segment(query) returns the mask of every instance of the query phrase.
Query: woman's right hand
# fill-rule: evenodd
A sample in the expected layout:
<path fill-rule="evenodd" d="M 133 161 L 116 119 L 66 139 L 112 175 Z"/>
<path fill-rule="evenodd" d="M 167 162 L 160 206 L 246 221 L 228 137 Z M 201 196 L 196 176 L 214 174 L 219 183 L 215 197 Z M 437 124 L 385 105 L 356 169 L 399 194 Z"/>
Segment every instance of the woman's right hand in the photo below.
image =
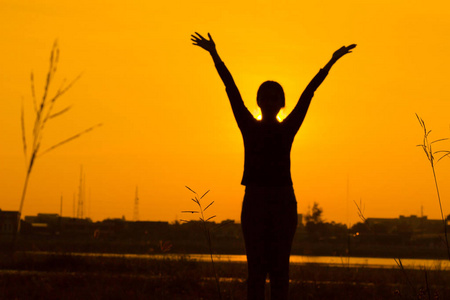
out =
<path fill-rule="evenodd" d="M 190 39 L 193 41 L 193 45 L 199 46 L 200 47 L 211 53 L 215 52 L 216 50 L 215 44 L 210 34 L 208 33 L 209 40 L 208 40 L 201 35 L 199 33 L 195 32 L 196 35 L 191 35 L 192 38 Z"/>

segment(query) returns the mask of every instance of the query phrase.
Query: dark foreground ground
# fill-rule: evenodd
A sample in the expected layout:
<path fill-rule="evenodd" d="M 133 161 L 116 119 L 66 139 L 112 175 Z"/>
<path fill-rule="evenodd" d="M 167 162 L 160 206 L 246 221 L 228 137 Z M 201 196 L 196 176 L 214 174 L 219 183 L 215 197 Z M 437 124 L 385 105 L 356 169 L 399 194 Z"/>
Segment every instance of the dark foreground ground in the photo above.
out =
<path fill-rule="evenodd" d="M 212 269 L 211 263 L 192 261 L 185 259 L 172 260 L 168 259 L 154 260 L 134 258 L 85 257 L 60 254 L 44 255 L 29 253 L 7 253 L 0 256 L 0 299 L 186 299 L 245 299 L 246 287 L 246 263 L 224 263 L 216 264 L 216 270 L 220 277 L 220 298 Z M 291 265 L 291 299 L 450 299 L 450 271 L 445 271 L 438 268 L 432 269 L 412 270 L 372 268 L 333 267 L 315 264 Z"/>

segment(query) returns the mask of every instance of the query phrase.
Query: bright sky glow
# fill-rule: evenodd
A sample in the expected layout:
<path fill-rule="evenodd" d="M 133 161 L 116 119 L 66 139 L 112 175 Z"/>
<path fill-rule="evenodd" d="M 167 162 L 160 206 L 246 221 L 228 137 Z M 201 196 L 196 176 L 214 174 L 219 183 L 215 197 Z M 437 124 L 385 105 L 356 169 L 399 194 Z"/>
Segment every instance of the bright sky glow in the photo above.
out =
<path fill-rule="evenodd" d="M 215 202 L 213 209 L 218 219 L 239 219 L 244 188 L 240 184 L 243 168 L 243 143 L 231 111 L 224 88 L 207 53 L 191 45 L 190 34 L 211 32 L 221 56 L 233 75 L 249 111 L 256 112 L 256 90 L 265 80 L 275 80 L 283 86 L 286 96 L 286 116 L 292 110 L 306 85 L 339 47 L 353 43 L 359 44 L 356 49 L 337 63 L 315 95 L 305 121 L 294 142 L 291 156 L 292 174 L 300 213 L 305 213 L 315 200 L 323 207 L 325 220 L 347 223 L 360 221 L 353 201 L 362 201 L 366 217 L 395 217 L 423 212 L 430 218 L 440 218 L 431 170 L 422 150 L 415 145 L 422 143 L 422 131 L 414 113 L 421 116 L 432 131 L 431 139 L 450 137 L 450 90 L 447 85 L 450 65 L 450 2 L 446 1 L 294 1 L 228 1 L 224 2 L 180 1 L 176 3 L 148 1 L 22 1 L 2 0 L 0 13 L 2 44 L 0 51 L 0 191 L 0 209 L 17 211 L 25 173 L 21 136 L 20 113 L 23 100 L 26 127 L 31 130 L 33 109 L 30 87 L 30 71 L 35 72 L 36 94 L 42 95 L 51 47 L 56 38 L 59 42 L 61 54 L 53 93 L 66 77 L 68 81 L 83 73 L 80 81 L 63 97 L 56 111 L 72 104 L 72 109 L 65 115 L 51 121 L 44 134 L 42 149 L 97 123 L 105 125 L 39 158 L 31 177 L 23 214 L 59 213 L 61 195 L 63 199 L 63 216 L 73 216 L 73 197 L 78 191 L 79 171 L 82 164 L 88 192 L 85 214 L 95 220 L 113 217 L 132 219 L 136 185 L 139 189 L 141 219 L 172 221 L 181 217 L 181 211 L 194 208 L 185 184 L 200 193 L 211 190 L 207 197 Z M 436 166 L 445 213 L 450 213 L 450 162 L 447 158 Z M 436 144 L 436 150 L 450 149 L 450 141 Z"/>

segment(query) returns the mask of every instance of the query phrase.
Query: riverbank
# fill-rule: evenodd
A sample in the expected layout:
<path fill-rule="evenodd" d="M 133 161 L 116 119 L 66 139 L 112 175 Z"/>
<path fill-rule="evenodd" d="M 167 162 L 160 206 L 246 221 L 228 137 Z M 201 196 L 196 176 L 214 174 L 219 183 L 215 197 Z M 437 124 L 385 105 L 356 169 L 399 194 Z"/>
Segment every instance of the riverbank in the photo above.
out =
<path fill-rule="evenodd" d="M 14 247 L 18 251 L 66 252 L 89 253 L 136 254 L 158 254 L 171 253 L 183 255 L 191 253 L 208 254 L 210 249 L 202 236 L 191 238 L 179 238 L 135 240 L 125 238 L 97 239 L 93 237 L 72 237 L 52 235 L 40 236 L 23 235 L 18 237 Z M 407 244 L 401 245 L 393 244 L 364 244 L 353 241 L 340 241 L 336 240 L 311 242 L 304 240 L 300 242 L 295 240 L 290 254 L 306 256 L 367 257 L 390 258 L 397 257 L 415 259 L 448 259 L 446 248 L 441 244 L 411 245 Z M 214 253 L 218 254 L 245 255 L 245 247 L 242 239 L 216 239 L 212 238 Z M 0 251 L 10 249 L 12 245 L 11 238 L 0 238 Z"/>
<path fill-rule="evenodd" d="M 186 299 L 217 299 L 217 291 L 210 262 L 189 260 L 185 258 L 172 259 L 166 258 L 160 259 L 138 258 L 131 259 L 124 257 L 80 256 L 64 254 L 40 255 L 33 253 L 2 254 L 0 261 L 0 293 L 6 299 Z M 450 272 L 438 267 L 418 270 L 395 268 L 379 268 L 332 266 L 321 264 L 291 264 L 291 299 L 428 299 L 428 294 L 435 299 L 450 299 Z M 222 299 L 245 299 L 246 264 L 241 262 L 217 262 L 216 267 L 220 280 Z"/>

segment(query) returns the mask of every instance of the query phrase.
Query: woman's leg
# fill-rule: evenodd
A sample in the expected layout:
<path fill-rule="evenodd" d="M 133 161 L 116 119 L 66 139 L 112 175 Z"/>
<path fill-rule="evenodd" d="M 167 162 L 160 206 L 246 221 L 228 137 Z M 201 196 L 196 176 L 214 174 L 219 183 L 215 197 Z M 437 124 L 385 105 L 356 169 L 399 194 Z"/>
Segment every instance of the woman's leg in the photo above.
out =
<path fill-rule="evenodd" d="M 244 198 L 241 216 L 241 223 L 245 244 L 247 258 L 248 268 L 247 290 L 248 300 L 264 300 L 265 285 L 267 273 L 268 272 L 267 267 L 268 263 L 266 257 L 266 238 L 264 221 L 265 211 L 260 191 L 247 187 Z"/>
<path fill-rule="evenodd" d="M 271 240 L 269 248 L 270 249 L 269 272 L 271 291 L 271 300 L 288 300 L 289 282 L 289 261 L 292 244 L 297 225 L 297 205 L 295 203 L 288 205 L 291 207 L 286 207 L 286 211 L 282 212 L 276 216 L 274 224 L 275 225 L 273 233 L 271 236 Z"/>
<path fill-rule="evenodd" d="M 276 202 L 272 203 L 270 209 L 272 218 L 271 223 L 271 229 L 268 234 L 269 238 L 268 247 L 269 252 L 268 263 L 271 291 L 271 300 L 287 300 L 289 288 L 289 261 L 292 244 L 297 225 L 298 220 L 296 199 L 292 189 L 282 189 L 273 197 L 278 198 Z"/>

